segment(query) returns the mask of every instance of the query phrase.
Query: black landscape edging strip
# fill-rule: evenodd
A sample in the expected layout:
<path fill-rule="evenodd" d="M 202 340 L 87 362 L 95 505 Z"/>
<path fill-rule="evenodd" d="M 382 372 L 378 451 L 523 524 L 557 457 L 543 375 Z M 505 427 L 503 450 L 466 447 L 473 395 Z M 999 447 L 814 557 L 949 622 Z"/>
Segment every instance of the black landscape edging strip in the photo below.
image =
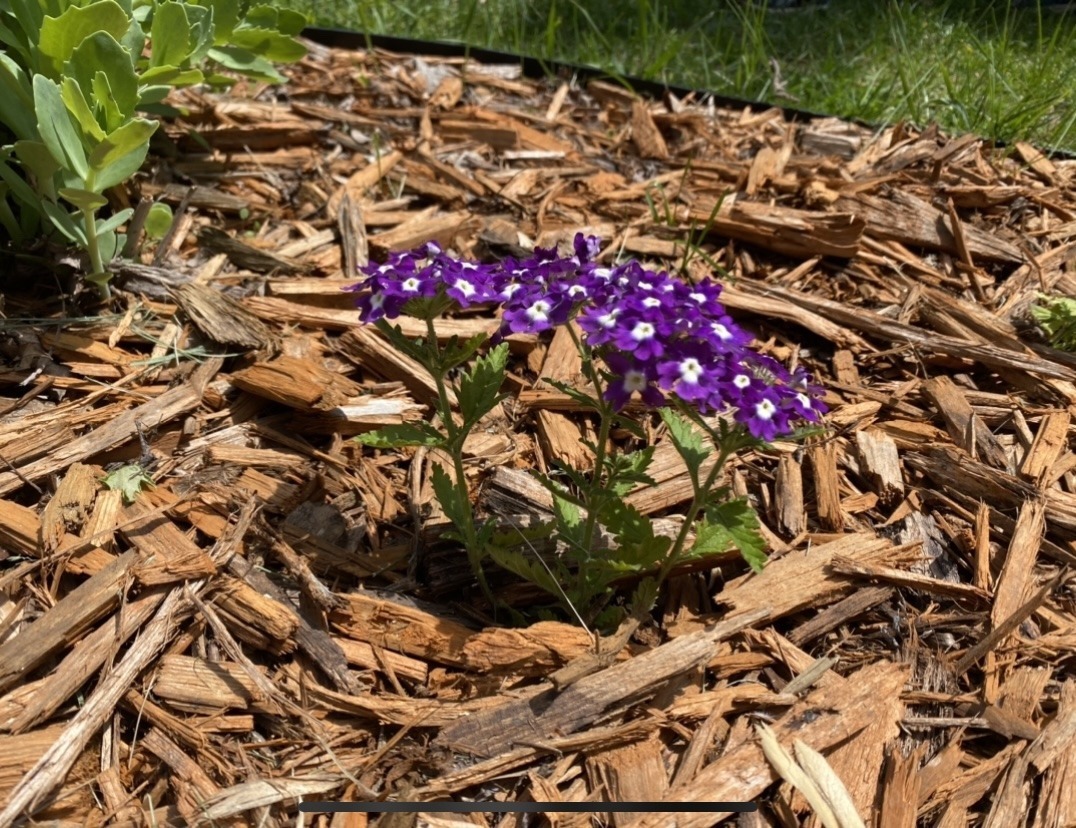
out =
<path fill-rule="evenodd" d="M 358 31 L 332 28 L 308 27 L 302 31 L 302 36 L 323 46 L 354 50 L 365 49 L 368 42 L 375 47 L 402 54 L 444 57 L 470 57 L 481 63 L 520 64 L 525 77 L 536 81 L 554 76 L 566 79 L 574 75 L 584 82 L 591 80 L 602 80 L 625 86 L 632 91 L 660 100 L 667 91 L 681 98 L 691 94 L 698 98 L 711 98 L 717 106 L 758 111 L 777 108 L 782 111 L 788 120 L 801 122 L 819 118 L 833 117 L 871 129 L 879 129 L 878 125 L 855 119 L 817 113 L 765 102 L 735 98 L 704 90 L 657 82 L 631 76 L 612 74 L 597 67 L 543 59 L 468 45 L 457 41 L 428 41 L 385 35 L 363 33 Z"/>
<path fill-rule="evenodd" d="M 470 57 L 481 63 L 500 63 L 519 64 L 525 77 L 536 81 L 554 76 L 566 79 L 575 76 L 584 83 L 590 80 L 602 80 L 626 86 L 632 91 L 660 100 L 668 91 L 680 98 L 693 95 L 698 99 L 712 99 L 716 106 L 731 109 L 749 109 L 753 111 L 779 109 L 789 121 L 800 123 L 822 118 L 833 118 L 877 132 L 891 125 L 872 123 L 861 119 L 804 110 L 772 103 L 735 98 L 710 91 L 657 82 L 631 76 L 614 75 L 597 67 L 543 59 L 469 45 L 456 41 L 428 41 L 335 28 L 308 27 L 301 32 L 302 36 L 322 46 L 352 50 L 366 49 L 368 45 L 402 54 L 447 57 Z M 1036 147 L 1047 156 L 1055 159 L 1076 160 L 1076 151 L 1047 147 Z M 1007 148 L 1007 142 L 978 136 L 998 148 Z"/>

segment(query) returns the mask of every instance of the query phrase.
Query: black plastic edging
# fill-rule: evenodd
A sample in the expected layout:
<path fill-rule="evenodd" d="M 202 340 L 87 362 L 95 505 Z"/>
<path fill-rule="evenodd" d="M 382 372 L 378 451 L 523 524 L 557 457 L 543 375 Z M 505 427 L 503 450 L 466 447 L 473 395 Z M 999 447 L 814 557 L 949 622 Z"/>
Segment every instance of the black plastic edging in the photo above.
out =
<path fill-rule="evenodd" d="M 459 58 L 470 57 L 481 63 L 519 64 L 525 77 L 534 80 L 540 80 L 553 76 L 567 80 L 574 77 L 585 83 L 591 80 L 604 80 L 624 86 L 634 92 L 656 99 L 662 99 L 667 91 L 681 98 L 692 95 L 698 100 L 709 99 L 722 108 L 758 111 L 778 108 L 790 122 L 805 122 L 820 118 L 835 118 L 877 132 L 886 126 L 856 118 L 819 113 L 760 101 L 745 100 L 704 90 L 657 82 L 629 76 L 614 75 L 597 67 L 543 59 L 468 45 L 462 42 L 428 41 L 335 28 L 307 27 L 301 35 L 323 46 L 356 51 L 370 46 L 401 54 Z M 1039 147 L 1050 158 L 1076 160 L 1076 152 L 1059 148 Z M 984 138 L 1000 149 L 1008 145 L 1004 141 Z"/>
<path fill-rule="evenodd" d="M 401 54 L 459 58 L 470 57 L 481 63 L 519 64 L 525 77 L 536 81 L 553 76 L 565 79 L 575 76 L 584 83 L 591 80 L 604 80 L 624 86 L 630 90 L 659 100 L 669 91 L 681 99 L 692 93 L 696 100 L 710 98 L 721 108 L 758 110 L 780 109 L 788 120 L 801 122 L 824 117 L 838 117 L 757 101 L 734 98 L 709 91 L 656 82 L 630 76 L 614 75 L 597 67 L 542 59 L 468 45 L 461 42 L 427 41 L 334 28 L 308 27 L 301 32 L 303 37 L 327 47 L 355 50 L 366 49 L 369 42 L 374 47 Z M 871 129 L 879 129 L 878 125 L 852 118 L 841 119 Z"/>

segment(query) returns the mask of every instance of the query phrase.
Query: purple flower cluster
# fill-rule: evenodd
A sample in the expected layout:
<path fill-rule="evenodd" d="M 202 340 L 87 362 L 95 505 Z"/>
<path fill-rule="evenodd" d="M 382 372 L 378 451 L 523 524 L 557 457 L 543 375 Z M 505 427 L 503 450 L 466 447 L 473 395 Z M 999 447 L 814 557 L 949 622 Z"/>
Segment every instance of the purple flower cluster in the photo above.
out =
<path fill-rule="evenodd" d="M 605 397 L 619 410 L 637 393 L 646 405 L 661 406 L 670 393 L 704 413 L 732 408 L 736 419 L 756 437 L 769 441 L 790 431 L 793 420 L 818 421 L 826 409 L 819 399 L 822 392 L 803 371 L 789 372 L 780 362 L 750 350 L 751 336 L 734 323 L 719 300 L 721 286 L 707 279 L 694 285 L 663 272 L 648 270 L 633 260 L 609 268 L 596 262 L 600 241 L 578 234 L 574 243 L 574 256 L 559 256 L 556 250 L 537 249 L 531 258 L 484 265 L 452 259 L 434 242 L 414 251 L 392 254 L 384 264 L 372 264 L 363 269 L 366 278 L 354 288 L 365 292 L 358 302 L 363 322 L 398 316 L 412 300 L 448 297 L 462 308 L 483 305 L 502 306 L 502 334 L 539 333 L 576 319 L 585 341 L 608 368 Z"/>

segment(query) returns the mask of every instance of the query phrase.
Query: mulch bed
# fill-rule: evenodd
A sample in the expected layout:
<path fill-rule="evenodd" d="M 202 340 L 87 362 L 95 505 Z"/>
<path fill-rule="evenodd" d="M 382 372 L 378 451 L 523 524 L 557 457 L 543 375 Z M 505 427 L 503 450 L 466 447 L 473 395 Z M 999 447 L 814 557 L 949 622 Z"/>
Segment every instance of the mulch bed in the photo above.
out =
<path fill-rule="evenodd" d="M 241 84 L 227 94 L 181 93 L 182 118 L 165 125 L 140 196 L 172 201 L 178 218 L 161 244 L 146 244 L 139 263 L 116 266 L 117 298 L 102 306 L 89 293 L 55 295 L 65 266 L 5 294 L 0 456 L 0 827 L 31 813 L 60 825 L 292 825 L 300 800 L 445 799 L 588 802 L 617 828 L 672 825 L 669 814 L 602 814 L 602 801 L 757 801 L 740 826 L 817 824 L 806 799 L 780 779 L 761 747 L 762 724 L 817 778 L 838 777 L 866 825 L 1076 825 L 1076 610 L 1069 566 L 1076 560 L 1076 454 L 1071 449 L 1076 357 L 1045 346 L 1027 321 L 1038 291 L 1076 293 L 1074 163 L 1048 159 L 1027 144 L 999 150 L 975 138 L 894 126 L 877 132 L 831 119 L 792 124 L 780 111 L 727 110 L 702 97 L 645 101 L 612 83 L 521 78 L 518 67 L 314 47 L 283 89 Z M 458 551 L 438 540 L 446 525 L 429 486 L 434 455 L 364 450 L 348 438 L 384 424 L 430 417 L 431 381 L 358 319 L 349 285 L 359 264 L 434 238 L 463 256 L 488 259 L 566 242 L 579 230 L 603 237 L 605 261 L 631 255 L 691 277 L 720 273 L 726 305 L 771 356 L 808 365 L 828 389 L 828 435 L 738 457 L 724 482 L 754 500 L 766 528 L 771 564 L 755 575 L 731 552 L 670 580 L 650 624 L 597 640 L 579 626 L 549 619 L 518 627 L 491 616 Z M 561 337 L 514 337 L 508 400 L 466 446 L 476 509 L 505 523 L 540 519 L 550 504 L 527 470 L 588 461 L 580 443 L 594 428 L 546 379 L 580 382 L 574 353 Z M 660 430 L 653 483 L 628 497 L 654 520 L 674 520 L 691 490 Z M 419 816 L 425 824 L 586 825 L 591 814 Z M 157 483 L 130 502 L 100 482 L 115 464 L 142 464 Z M 313 825 L 404 825 L 416 815 L 303 815 Z M 475 315 L 443 320 L 441 337 L 491 329 L 497 320 Z M 497 589 L 523 613 L 542 598 L 505 575 Z M 719 814 L 677 814 L 682 828 L 716 824 Z M 857 825 L 839 806 L 829 825 Z M 812 767 L 797 741 L 826 757 Z"/>

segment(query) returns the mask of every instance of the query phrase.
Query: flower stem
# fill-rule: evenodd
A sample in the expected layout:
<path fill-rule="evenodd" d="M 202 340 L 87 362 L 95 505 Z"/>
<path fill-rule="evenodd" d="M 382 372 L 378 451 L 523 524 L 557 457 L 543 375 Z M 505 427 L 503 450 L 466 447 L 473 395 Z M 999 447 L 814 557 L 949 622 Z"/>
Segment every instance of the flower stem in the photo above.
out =
<path fill-rule="evenodd" d="M 426 322 L 429 351 L 433 358 L 427 367 L 434 381 L 438 396 L 438 407 L 447 438 L 447 449 L 453 463 L 456 488 L 462 508 L 460 512 L 463 525 L 457 526 L 460 533 L 472 567 L 487 598 L 493 605 L 494 599 L 481 566 L 484 551 L 479 548 L 478 538 L 467 485 L 462 454 L 463 444 L 467 436 L 467 431 L 457 425 L 454 419 L 443 369 L 441 350 L 432 318 L 427 318 Z"/>

